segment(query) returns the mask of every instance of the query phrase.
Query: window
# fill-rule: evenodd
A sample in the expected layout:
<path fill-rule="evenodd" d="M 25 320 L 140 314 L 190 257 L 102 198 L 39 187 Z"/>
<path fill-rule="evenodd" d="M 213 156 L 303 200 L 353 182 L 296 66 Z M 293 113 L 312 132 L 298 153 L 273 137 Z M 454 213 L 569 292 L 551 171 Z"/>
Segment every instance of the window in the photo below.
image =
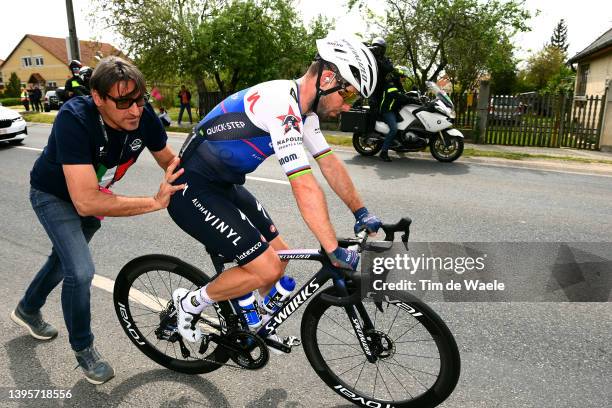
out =
<path fill-rule="evenodd" d="M 590 65 L 588 64 L 581 64 L 578 68 L 577 83 L 576 92 L 576 96 L 585 96 L 586 92 L 586 88 L 588 77 Z"/>
<path fill-rule="evenodd" d="M 44 61 L 42 56 L 38 56 L 34 57 L 34 65 L 36 66 L 40 66 L 44 65 Z"/>
<path fill-rule="evenodd" d="M 47 87 L 50 88 L 57 88 L 57 83 L 54 81 L 47 81 Z"/>
<path fill-rule="evenodd" d="M 21 58 L 22 64 L 22 66 L 27 68 L 28 67 L 32 66 L 32 61 L 31 57 L 23 57 Z"/>

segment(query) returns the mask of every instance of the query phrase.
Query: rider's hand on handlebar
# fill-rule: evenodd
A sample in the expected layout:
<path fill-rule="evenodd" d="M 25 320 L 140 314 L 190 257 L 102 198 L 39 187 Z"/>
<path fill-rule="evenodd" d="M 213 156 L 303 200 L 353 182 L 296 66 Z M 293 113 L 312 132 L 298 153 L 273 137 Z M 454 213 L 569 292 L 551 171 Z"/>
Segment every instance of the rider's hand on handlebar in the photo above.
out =
<path fill-rule="evenodd" d="M 365 230 L 371 235 L 373 235 L 378 231 L 382 224 L 381 220 L 376 216 L 368 212 L 367 207 L 363 207 L 354 212 L 354 215 L 357 221 L 354 227 L 355 234 L 358 234 L 360 231 Z"/>
<path fill-rule="evenodd" d="M 332 264 L 336 267 L 344 269 L 356 270 L 360 259 L 360 254 L 356 251 L 340 247 L 337 247 L 334 251 L 327 254 Z"/>

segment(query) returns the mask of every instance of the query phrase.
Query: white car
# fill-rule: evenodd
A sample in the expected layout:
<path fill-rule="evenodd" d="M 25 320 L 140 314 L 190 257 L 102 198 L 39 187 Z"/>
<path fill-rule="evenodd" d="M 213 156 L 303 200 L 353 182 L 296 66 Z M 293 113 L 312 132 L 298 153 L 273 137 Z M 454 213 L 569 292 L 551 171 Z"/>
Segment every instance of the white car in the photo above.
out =
<path fill-rule="evenodd" d="M 21 144 L 27 136 L 27 129 L 26 122 L 18 112 L 9 108 L 0 105 L 0 142 L 8 142 L 12 144 Z"/>

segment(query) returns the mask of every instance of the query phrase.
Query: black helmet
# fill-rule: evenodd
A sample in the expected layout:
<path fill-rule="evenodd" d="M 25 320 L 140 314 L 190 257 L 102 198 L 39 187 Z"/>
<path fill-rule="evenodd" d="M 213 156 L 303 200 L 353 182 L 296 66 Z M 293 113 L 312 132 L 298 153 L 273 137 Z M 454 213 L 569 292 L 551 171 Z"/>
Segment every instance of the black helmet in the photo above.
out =
<path fill-rule="evenodd" d="M 81 62 L 77 60 L 73 60 L 69 63 L 69 67 L 70 71 L 76 74 L 78 71 L 82 66 Z"/>
<path fill-rule="evenodd" d="M 88 83 L 91 76 L 93 72 L 93 70 L 91 67 L 87 66 L 83 66 L 79 71 L 79 75 L 81 76 L 86 83 Z"/>

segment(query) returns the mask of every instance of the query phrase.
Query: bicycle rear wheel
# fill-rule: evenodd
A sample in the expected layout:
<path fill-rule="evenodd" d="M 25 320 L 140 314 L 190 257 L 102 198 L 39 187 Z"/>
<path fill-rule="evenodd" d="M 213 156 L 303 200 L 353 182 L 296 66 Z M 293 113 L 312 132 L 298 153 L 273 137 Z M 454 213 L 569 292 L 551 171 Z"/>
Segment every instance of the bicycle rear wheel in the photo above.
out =
<path fill-rule="evenodd" d="M 385 407 L 420 408 L 437 406 L 451 394 L 457 383 L 460 373 L 460 357 L 454 337 L 440 317 L 428 306 L 407 293 L 395 292 L 384 297 L 378 306 L 368 298 L 355 306 L 371 351 L 377 358 L 375 363 L 370 363 L 366 358 L 351 324 L 345 308 L 332 305 L 325 301 L 318 294 L 310 303 L 304 313 L 301 328 L 302 344 L 308 360 L 321 379 L 334 391 L 354 404 L 370 407 Z M 374 326 L 368 329 L 363 321 L 370 321 Z M 328 288 L 324 293 L 333 294 L 335 288 Z"/>
<path fill-rule="evenodd" d="M 123 329 L 133 343 L 148 357 L 164 367 L 187 374 L 199 374 L 214 371 L 228 361 L 229 355 L 224 350 L 210 342 L 209 349 L 200 354 L 200 343 L 194 344 L 183 340 L 176 330 L 176 319 L 172 302 L 172 292 L 179 287 L 194 290 L 211 281 L 205 273 L 175 257 L 163 255 L 147 255 L 133 260 L 124 266 L 116 278 L 113 297 L 116 312 Z M 219 331 L 224 320 L 212 306 L 204 311 L 207 315 L 196 324 L 205 334 Z M 228 316 L 233 312 L 228 302 L 220 302 L 218 305 L 223 315 Z"/>

